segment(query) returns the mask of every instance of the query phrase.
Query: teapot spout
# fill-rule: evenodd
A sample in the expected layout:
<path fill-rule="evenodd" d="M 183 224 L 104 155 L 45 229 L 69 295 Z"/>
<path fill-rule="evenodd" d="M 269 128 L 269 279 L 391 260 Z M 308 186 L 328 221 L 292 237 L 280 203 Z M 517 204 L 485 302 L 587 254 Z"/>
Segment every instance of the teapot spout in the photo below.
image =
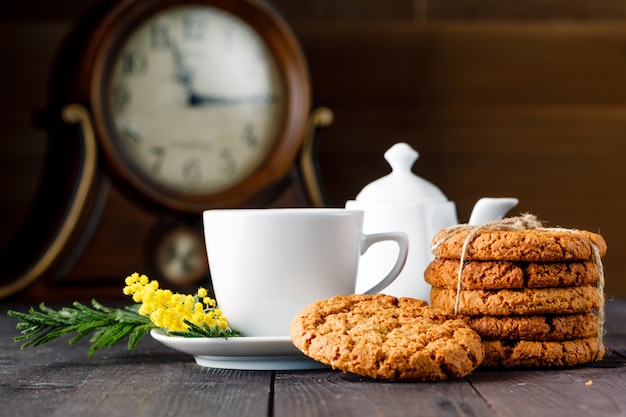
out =
<path fill-rule="evenodd" d="M 515 198 L 481 198 L 476 203 L 473 209 L 468 223 L 471 225 L 478 225 L 501 219 L 506 215 L 509 210 L 516 206 L 520 202 Z"/>

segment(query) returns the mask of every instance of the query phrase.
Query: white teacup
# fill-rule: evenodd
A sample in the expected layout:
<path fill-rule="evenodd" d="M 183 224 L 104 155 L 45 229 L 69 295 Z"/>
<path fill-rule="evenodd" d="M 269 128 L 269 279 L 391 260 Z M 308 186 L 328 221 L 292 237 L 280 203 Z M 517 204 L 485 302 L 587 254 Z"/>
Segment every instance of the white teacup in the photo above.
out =
<path fill-rule="evenodd" d="M 390 272 L 364 293 L 378 293 L 394 281 L 404 266 L 408 251 L 408 237 L 402 232 L 363 234 L 363 211 L 325 208 L 295 208 L 291 209 L 217 209 L 204 211 L 203 216 L 206 245 L 212 282 L 217 302 L 233 329 L 241 332 L 243 336 L 288 336 L 290 322 L 302 308 L 315 301 L 336 295 L 354 293 L 360 257 L 373 243 L 390 240 L 395 241 L 400 248 Z"/>

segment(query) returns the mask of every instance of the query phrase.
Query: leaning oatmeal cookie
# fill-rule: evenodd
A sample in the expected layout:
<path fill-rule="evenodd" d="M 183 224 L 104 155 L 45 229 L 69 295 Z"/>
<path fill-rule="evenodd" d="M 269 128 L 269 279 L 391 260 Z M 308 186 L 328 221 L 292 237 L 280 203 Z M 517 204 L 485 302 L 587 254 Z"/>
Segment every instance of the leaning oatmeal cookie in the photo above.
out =
<path fill-rule="evenodd" d="M 590 284 L 585 286 L 575 287 L 506 290 L 471 290 L 458 292 L 458 309 L 456 313 L 473 316 L 480 315 L 499 316 L 545 314 L 571 314 L 588 313 L 600 308 L 600 295 L 598 289 Z M 431 306 L 448 314 L 455 313 L 455 308 L 457 296 L 457 290 L 433 287 L 430 294 Z"/>
<path fill-rule="evenodd" d="M 516 340 L 539 341 L 561 341 L 593 337 L 598 334 L 599 318 L 591 312 L 585 314 L 557 315 L 494 316 L 463 316 L 470 327 L 478 333 L 482 340 Z"/>
<path fill-rule="evenodd" d="M 553 262 L 522 262 L 500 261 L 470 261 L 465 263 L 462 270 L 461 289 L 465 290 L 488 289 L 506 289 L 580 286 L 595 283 L 599 276 L 597 266 L 591 261 Z M 426 282 L 436 287 L 456 289 L 457 284 L 460 261 L 455 259 L 443 259 L 439 258 L 432 261 L 426 269 L 424 275 Z"/>
<path fill-rule="evenodd" d="M 300 311 L 291 323 L 290 334 L 294 345 L 309 357 L 343 371 L 379 379 L 407 379 L 425 381 L 436 381 L 465 376 L 472 372 L 482 361 L 484 353 L 480 338 L 462 319 L 451 319 L 433 310 L 423 301 L 379 294 L 375 295 L 341 295 L 314 302 Z"/>
<path fill-rule="evenodd" d="M 593 260 L 592 244 L 597 247 L 601 257 L 606 254 L 607 246 L 605 241 L 601 235 L 582 230 L 566 229 L 540 229 L 504 230 L 478 230 L 472 238 L 465 251 L 465 260 L 479 260 L 483 261 L 498 260 L 514 261 L 547 262 L 581 260 Z M 460 259 L 465 241 L 469 234 L 470 230 L 463 230 L 443 238 L 449 233 L 446 228 L 437 233 L 433 239 L 435 246 L 433 253 L 437 258 Z"/>
<path fill-rule="evenodd" d="M 485 353 L 485 358 L 481 366 L 486 367 L 498 367 L 517 368 L 575 366 L 601 360 L 605 352 L 604 347 L 595 336 L 589 338 L 557 342 L 518 341 L 514 342 L 504 341 L 484 341 Z"/>

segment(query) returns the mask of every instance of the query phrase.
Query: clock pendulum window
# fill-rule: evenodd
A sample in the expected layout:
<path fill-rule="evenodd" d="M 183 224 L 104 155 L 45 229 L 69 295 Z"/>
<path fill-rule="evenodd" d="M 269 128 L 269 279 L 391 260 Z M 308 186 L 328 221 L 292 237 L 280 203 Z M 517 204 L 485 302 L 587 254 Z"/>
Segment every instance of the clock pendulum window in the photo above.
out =
<path fill-rule="evenodd" d="M 332 113 L 327 108 L 310 109 L 311 87 L 306 59 L 290 27 L 275 10 L 260 0 L 121 0 L 101 3 L 81 21 L 61 52 L 53 78 L 50 111 L 50 150 L 47 164 L 50 181 L 43 183 L 43 194 L 29 219 L 39 216 L 38 221 L 25 221 L 25 232 L 31 233 L 42 226 L 49 232 L 37 251 L 16 262 L 10 277 L 0 284 L 0 297 L 17 292 L 44 275 L 61 275 L 81 253 L 97 227 L 109 183 L 129 201 L 145 210 L 156 220 L 146 234 L 142 250 L 147 270 L 175 285 L 196 285 L 207 277 L 207 265 L 200 222 L 202 210 L 221 207 L 268 207 L 276 204 L 322 206 L 326 203 L 315 159 L 314 142 L 317 128 L 332 123 Z M 17 252 L 25 253 L 24 232 L 15 246 Z M 41 216 L 50 202 L 57 204 L 53 215 Z M 59 199 L 47 188 L 64 189 Z M 75 123 L 78 128 L 72 131 L 67 123 Z M 62 120 L 55 120 L 56 113 L 65 115 Z"/>

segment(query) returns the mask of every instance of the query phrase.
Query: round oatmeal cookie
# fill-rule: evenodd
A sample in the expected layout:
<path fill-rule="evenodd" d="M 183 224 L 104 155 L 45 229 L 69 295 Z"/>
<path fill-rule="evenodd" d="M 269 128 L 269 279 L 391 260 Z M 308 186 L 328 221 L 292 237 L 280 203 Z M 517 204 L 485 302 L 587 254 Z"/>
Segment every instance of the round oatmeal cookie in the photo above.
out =
<path fill-rule="evenodd" d="M 290 334 L 294 345 L 306 355 L 318 361 L 343 371 L 378 379 L 406 379 L 424 381 L 436 381 L 465 376 L 470 373 L 481 363 L 484 353 L 480 338 L 462 319 L 450 319 L 428 307 L 425 301 L 378 294 L 374 295 L 341 295 L 314 302 L 300 311 L 291 323 Z"/>
<path fill-rule="evenodd" d="M 585 364 L 603 359 L 605 348 L 596 337 L 587 338 L 561 342 L 555 341 L 545 342 L 535 341 L 518 341 L 514 342 L 497 340 L 491 341 L 483 341 L 485 352 L 485 358 L 481 366 L 486 367 L 496 367 L 519 368 L 573 366 Z"/>
<path fill-rule="evenodd" d="M 593 260 L 592 244 L 597 247 L 602 257 L 606 254 L 607 246 L 605 241 L 601 235 L 582 230 L 541 228 L 539 229 L 507 230 L 481 230 L 477 231 L 466 248 L 464 260 L 479 260 L 483 261 L 496 260 L 540 262 L 547 262 L 581 260 Z M 465 241 L 471 230 L 462 230 L 444 239 L 449 229 L 443 229 L 437 233 L 433 239 L 434 248 L 433 253 L 437 258 L 460 259 Z"/>
<path fill-rule="evenodd" d="M 499 316 L 545 314 L 575 314 L 592 312 L 600 307 L 600 299 L 598 289 L 590 285 L 575 287 L 526 289 L 480 290 L 459 291 L 458 314 L 474 316 L 478 315 Z M 444 312 L 450 314 L 455 312 L 455 304 L 457 296 L 457 290 L 433 287 L 430 294 L 431 306 Z"/>
<path fill-rule="evenodd" d="M 463 267 L 461 286 L 462 290 L 491 289 L 507 289 L 580 286 L 595 283 L 599 278 L 598 267 L 591 261 L 553 262 L 523 262 L 501 261 L 468 261 Z M 457 288 L 458 273 L 460 261 L 455 259 L 445 259 L 439 258 L 432 261 L 426 269 L 424 275 L 426 282 L 436 287 L 453 289 Z"/>
<path fill-rule="evenodd" d="M 468 323 L 470 327 L 478 333 L 482 340 L 517 340 L 540 341 L 561 341 L 593 337 L 598 334 L 599 319 L 594 313 L 585 314 L 559 315 L 499 316 L 467 316 L 461 317 Z"/>

